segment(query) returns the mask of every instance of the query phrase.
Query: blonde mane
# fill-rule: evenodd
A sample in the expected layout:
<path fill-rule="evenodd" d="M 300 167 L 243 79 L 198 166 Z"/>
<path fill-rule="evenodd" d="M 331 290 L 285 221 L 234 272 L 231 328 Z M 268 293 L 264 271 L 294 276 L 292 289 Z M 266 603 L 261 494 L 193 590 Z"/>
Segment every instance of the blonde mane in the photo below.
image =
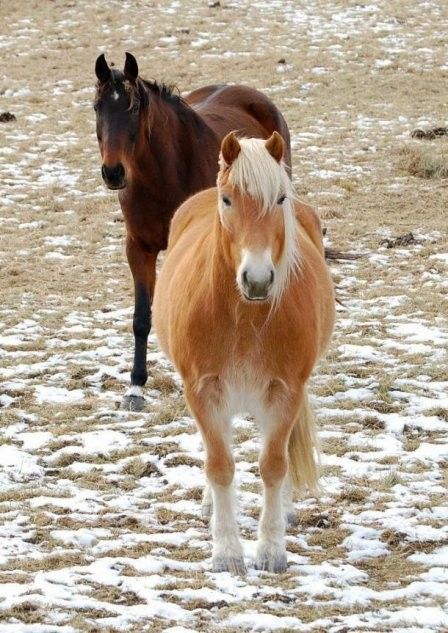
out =
<path fill-rule="evenodd" d="M 298 227 L 294 207 L 297 196 L 283 162 L 278 163 L 268 151 L 265 139 L 249 138 L 239 138 L 240 152 L 229 168 L 228 175 L 228 181 L 231 185 L 259 202 L 261 215 L 271 212 L 281 196 L 286 196 L 282 206 L 285 232 L 284 249 L 277 271 L 276 280 L 272 298 L 272 307 L 277 305 L 292 275 L 296 275 L 300 267 L 300 253 L 298 247 Z M 221 156 L 220 162 L 221 170 L 226 166 Z"/>

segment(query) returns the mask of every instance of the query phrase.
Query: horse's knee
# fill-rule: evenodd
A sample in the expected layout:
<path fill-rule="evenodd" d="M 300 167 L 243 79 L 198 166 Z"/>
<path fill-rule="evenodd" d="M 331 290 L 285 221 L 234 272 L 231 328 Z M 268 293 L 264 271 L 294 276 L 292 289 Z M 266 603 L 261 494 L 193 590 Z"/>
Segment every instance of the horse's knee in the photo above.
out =
<path fill-rule="evenodd" d="M 286 453 L 285 451 L 275 450 L 268 450 L 263 452 L 259 462 L 260 474 L 265 485 L 269 487 L 273 486 L 286 477 L 288 469 L 288 463 Z"/>
<path fill-rule="evenodd" d="M 207 456 L 205 467 L 205 470 L 207 477 L 211 484 L 227 487 L 231 485 L 233 479 L 235 467 L 232 455 L 224 451 L 221 453 L 217 452 Z"/>

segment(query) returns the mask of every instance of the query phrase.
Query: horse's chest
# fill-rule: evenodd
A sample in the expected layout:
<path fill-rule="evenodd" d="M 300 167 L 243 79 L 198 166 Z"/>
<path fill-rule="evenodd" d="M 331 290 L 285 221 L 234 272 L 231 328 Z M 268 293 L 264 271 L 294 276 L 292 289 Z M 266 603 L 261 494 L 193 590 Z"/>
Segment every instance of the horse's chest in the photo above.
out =
<path fill-rule="evenodd" d="M 223 376 L 224 391 L 226 400 L 226 405 L 231 415 L 235 415 L 239 413 L 249 413 L 257 417 L 264 410 L 266 405 L 266 396 L 269 385 L 269 378 L 259 371 L 251 364 L 240 364 L 228 367 Z"/>
<path fill-rule="evenodd" d="M 137 241 L 150 251 L 157 251 L 165 249 L 167 245 L 169 226 L 172 211 L 161 206 L 157 206 L 147 201 L 132 198 L 120 203 L 128 235 L 133 239 Z"/>

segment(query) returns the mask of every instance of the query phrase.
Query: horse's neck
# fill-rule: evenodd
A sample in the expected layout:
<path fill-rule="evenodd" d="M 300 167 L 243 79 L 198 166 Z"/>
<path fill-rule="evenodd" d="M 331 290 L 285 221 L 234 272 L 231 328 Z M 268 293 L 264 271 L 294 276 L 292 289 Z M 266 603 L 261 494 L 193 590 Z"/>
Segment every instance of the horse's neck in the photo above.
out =
<path fill-rule="evenodd" d="M 178 188 L 181 202 L 188 195 L 212 185 L 215 179 L 219 142 L 215 134 L 192 108 L 181 102 L 175 104 L 164 100 L 160 95 L 154 95 L 151 99 L 151 126 L 148 134 L 144 140 L 136 157 L 139 168 L 136 172 L 142 176 L 147 186 L 152 189 L 155 183 L 168 183 L 173 193 Z"/>

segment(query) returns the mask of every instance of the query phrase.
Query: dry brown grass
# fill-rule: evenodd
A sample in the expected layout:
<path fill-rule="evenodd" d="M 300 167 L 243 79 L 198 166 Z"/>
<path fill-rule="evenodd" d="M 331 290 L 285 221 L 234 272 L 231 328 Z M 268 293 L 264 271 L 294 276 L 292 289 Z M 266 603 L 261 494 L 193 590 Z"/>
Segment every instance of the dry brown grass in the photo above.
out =
<path fill-rule="evenodd" d="M 422 143 L 418 145 L 413 145 L 402 149 L 399 161 L 399 167 L 414 176 L 426 179 L 439 178 L 444 178 L 448 177 L 448 145 L 445 141 L 440 141 L 436 144 L 432 143 L 430 144 Z"/>
<path fill-rule="evenodd" d="M 412 562 L 405 556 L 401 553 L 392 552 L 379 558 L 366 559 L 358 563 L 359 568 L 368 573 L 370 579 L 369 584 L 373 589 L 388 586 L 393 586 L 396 582 L 401 586 L 406 586 L 416 579 L 422 570 L 422 566 L 418 563 Z"/>
<path fill-rule="evenodd" d="M 207 522 L 198 516 L 203 487 L 184 489 L 164 483 L 165 472 L 180 465 L 203 467 L 199 457 L 182 449 L 176 435 L 196 432 L 175 379 L 152 358 L 148 388 L 158 401 L 141 414 L 126 415 L 116 409 L 125 388 L 132 352 L 131 320 L 132 284 L 123 249 L 124 228 L 115 193 L 96 195 L 101 182 L 92 108 L 94 59 L 100 46 L 120 65 L 125 48 L 136 54 L 143 76 L 175 81 L 182 91 L 217 81 L 235 81 L 266 89 L 285 115 L 293 134 L 293 172 L 300 196 L 318 207 L 332 247 L 367 254 L 354 263 L 331 263 L 341 302 L 333 347 L 317 370 L 314 394 L 335 411 L 321 419 L 323 428 L 343 435 L 322 443 L 333 461 L 321 473 L 340 482 L 342 493 L 328 493 L 328 501 L 300 501 L 299 525 L 288 529 L 288 550 L 317 565 L 327 562 L 339 569 L 347 560 L 343 514 L 358 514 L 367 509 L 386 510 L 395 499 L 393 485 L 440 474 L 439 483 L 448 485 L 447 465 L 411 460 L 421 442 L 440 442 L 439 433 L 404 433 L 400 455 L 378 454 L 374 463 L 390 467 L 380 479 L 355 478 L 333 462 L 370 449 L 354 437 L 389 433 L 381 415 L 408 413 L 407 402 L 396 399 L 394 380 L 428 375 L 432 381 L 446 381 L 446 365 L 433 357 L 443 346 L 429 341 L 429 352 L 382 346 L 386 341 L 407 346 L 409 337 L 392 337 L 388 325 L 411 317 L 444 328 L 441 318 L 446 313 L 445 264 L 431 256 L 447 252 L 447 140 L 419 141 L 403 140 L 420 119 L 446 120 L 446 50 L 441 44 L 448 20 L 447 7 L 439 3 L 438 11 L 422 13 L 419 3 L 381 2 L 377 17 L 393 30 L 391 37 L 410 42 L 386 69 L 374 65 L 386 52 L 377 30 L 352 28 L 346 40 L 344 22 L 333 21 L 333 13 L 370 13 L 364 3 L 319 0 L 311 6 L 314 27 L 288 21 L 289 6 L 306 16 L 307 3 L 277 3 L 222 2 L 214 8 L 191 0 L 177 4 L 176 13 L 166 15 L 167 2 L 119 4 L 111 8 L 100 3 L 32 0 L 27 3 L 0 2 L 1 35 L 11 40 L 0 96 L 18 119 L 0 126 L 0 145 L 13 153 L 0 155 L 2 198 L 14 192 L 18 197 L 2 211 L 0 262 L 0 327 L 15 329 L 24 319 L 35 319 L 43 330 L 20 346 L 2 346 L 1 369 L 14 372 L 20 362 L 25 386 L 9 386 L 1 392 L 17 399 L 12 406 L 0 409 L 1 430 L 24 422 L 28 431 L 51 431 L 53 438 L 33 454 L 46 469 L 42 480 L 18 480 L 0 493 L 0 524 L 10 530 L 11 515 L 25 515 L 26 550 L 43 558 L 13 556 L 0 567 L 0 582 L 19 583 L 25 589 L 36 573 L 90 564 L 94 557 L 59 545 L 50 537 L 50 530 L 106 527 L 114 536 L 197 529 L 204 539 L 204 547 L 167 546 L 164 540 L 113 547 L 106 557 L 141 559 L 158 548 L 172 563 L 201 562 L 211 554 Z M 410 600 L 329 605 L 324 590 L 311 602 L 300 574 L 289 570 L 287 574 L 250 576 L 247 582 L 258 586 L 258 598 L 226 605 L 193 598 L 185 605 L 192 615 L 191 628 L 200 632 L 218 633 L 226 617 L 246 611 L 297 616 L 315 633 L 328 633 L 313 621 L 326 617 L 343 632 L 348 614 L 370 619 L 375 612 L 398 611 L 412 604 Z M 41 608 L 32 601 L 0 612 L 5 622 L 47 623 L 47 609 L 61 617 L 61 622 L 83 633 L 116 633 L 119 629 L 102 621 L 119 606 L 139 605 L 138 596 L 119 587 L 97 585 L 90 596 L 111 606 L 86 610 Z M 429 567 L 408 561 L 412 552 L 432 553 L 443 541 L 413 541 L 398 530 L 381 532 L 390 555 L 355 563 L 370 576 L 362 585 L 379 590 L 408 585 Z M 182 606 L 184 600 L 169 593 L 215 586 L 208 575 L 188 569 L 164 569 L 158 590 Z M 243 493 L 259 494 L 258 449 L 243 447 L 257 433 L 248 425 L 234 434 L 239 458 L 250 463 Z M 129 446 L 106 452 L 100 443 L 89 455 L 77 450 L 83 434 L 105 429 L 119 431 L 131 438 Z M 34 388 L 40 384 L 84 390 L 84 401 L 37 404 Z M 36 187 L 39 166 L 58 161 L 79 178 L 75 186 L 58 182 Z M 99 501 L 96 512 L 88 513 L 56 506 L 57 497 L 71 497 L 76 486 Z M 444 494 L 424 494 L 414 506 L 419 524 L 443 527 L 427 518 L 432 507 L 447 503 Z M 179 623 L 168 618 L 128 623 L 127 633 L 159 633 Z M 371 345 L 380 357 L 365 361 L 338 349 L 340 345 Z M 49 237 L 68 236 L 74 240 L 62 249 L 70 260 L 47 259 L 54 247 L 44 242 Z M 386 249 L 379 242 L 414 231 L 418 244 Z M 345 393 L 355 385 L 379 385 L 369 401 L 361 402 Z M 197 514 L 174 511 L 169 505 L 184 499 L 197 501 Z M 259 520 L 260 504 L 251 497 L 240 514 Z M 72 315 L 79 314 L 86 330 L 77 333 L 68 329 Z M 127 564 L 120 571 L 124 579 L 148 575 Z M 447 421 L 447 410 L 435 406 L 423 413 Z M 72 82 L 62 95 L 52 95 L 60 78 Z M 29 32 L 19 36 L 16 31 L 24 18 L 33 20 Z M 29 95 L 6 97 L 6 89 L 29 88 Z M 414 51 L 417 46 L 432 51 L 429 64 Z M 72 465 L 77 460 L 90 465 L 90 470 L 78 474 Z M 38 496 L 55 497 L 41 508 L 32 506 Z M 198 48 L 191 45 L 205 31 L 211 39 Z M 47 137 L 53 152 L 47 155 L 37 143 Z M 250 521 L 243 529 L 245 539 L 256 537 Z M 20 447 L 19 439 L 4 436 L 0 443 Z M 33 123 L 26 118 L 39 111 L 49 117 Z M 54 452 L 69 447 L 55 463 L 47 467 Z M 377 632 L 393 630 L 378 620 L 372 625 Z M 159 39 L 170 34 L 178 38 L 173 47 Z M 438 605 L 436 596 L 424 596 L 425 605 Z M 160 471 L 144 454 L 161 459 Z M 45 223 L 18 229 L 20 221 Z M 132 500 L 127 509 L 118 508 L 120 499 Z M 323 578 L 322 583 L 338 592 L 338 586 Z M 284 56 L 287 62 L 279 73 L 277 61 Z M 404 297 L 402 304 L 392 307 L 396 295 Z M 411 385 L 404 390 L 418 395 L 419 390 Z M 226 627 L 227 633 L 240 633 L 240 628 Z M 64 133 L 74 134 L 73 142 L 65 141 Z M 17 167 L 23 159 L 23 183 Z M 387 258 L 377 264 L 371 254 Z M 145 489 L 140 479 L 152 477 Z M 125 317 L 114 312 L 127 308 Z"/>
<path fill-rule="evenodd" d="M 166 424 L 174 421 L 189 414 L 184 401 L 182 397 L 167 397 L 169 398 L 164 398 L 158 406 L 150 420 L 147 424 L 149 426 Z M 172 429 L 169 429 L 168 433 L 172 434 Z"/>
<path fill-rule="evenodd" d="M 373 431 L 384 430 L 385 428 L 385 422 L 374 416 L 368 416 L 362 419 L 362 424 L 365 428 Z"/>
<path fill-rule="evenodd" d="M 99 633 L 100 630 L 97 624 L 93 624 L 91 620 L 86 619 L 86 615 L 77 614 L 73 617 L 67 620 L 66 624 L 73 627 L 77 631 L 81 633 Z M 105 626 L 101 626 L 101 633 L 120 633 L 119 629 L 115 627 Z M 129 629 L 129 633 L 142 633 L 146 629 L 141 629 L 137 630 L 133 627 Z M 154 628 L 155 633 L 160 633 L 161 629 L 159 628 Z"/>
<path fill-rule="evenodd" d="M 2 572 L 0 575 L 0 584 L 15 583 L 21 583 L 25 584 L 30 582 L 30 575 L 24 573 L 12 571 L 13 572 Z"/>
<path fill-rule="evenodd" d="M 147 384 L 147 389 L 154 389 L 159 390 L 163 397 L 169 395 L 173 393 L 178 393 L 180 390 L 178 383 L 170 376 L 166 373 L 160 370 L 153 368 Z"/>
<path fill-rule="evenodd" d="M 33 573 L 43 570 L 53 570 L 62 569 L 67 567 L 71 567 L 75 565 L 82 565 L 86 563 L 86 559 L 84 555 L 78 552 L 65 552 L 60 554 L 56 553 L 45 556 L 39 559 L 13 559 L 0 565 L 0 571 L 20 571 Z"/>
<path fill-rule="evenodd" d="M 96 584 L 91 592 L 89 596 L 101 602 L 109 602 L 113 604 L 120 604 L 128 606 L 146 603 L 135 592 L 123 590 L 121 588 L 111 585 L 102 585 Z"/>
<path fill-rule="evenodd" d="M 45 611 L 37 604 L 25 601 L 17 605 L 2 611 L 1 616 L 5 622 L 10 620 L 22 622 L 24 624 L 35 624 L 45 622 Z"/>
<path fill-rule="evenodd" d="M 314 533 L 309 537 L 307 541 L 309 546 L 318 546 L 322 547 L 326 550 L 341 545 L 343 540 L 350 534 L 349 530 L 337 528 L 328 528 Z"/>
<path fill-rule="evenodd" d="M 154 464 L 148 461 L 143 461 L 141 458 L 137 457 L 128 462 L 123 466 L 122 471 L 123 473 L 131 475 L 138 478 L 144 477 L 157 476 L 161 474 L 159 468 Z"/>
<path fill-rule="evenodd" d="M 35 497 L 42 496 L 61 498 L 65 498 L 70 496 L 69 491 L 59 490 L 50 490 L 32 486 L 28 487 L 24 486 L 25 487 L 18 487 L 3 491 L 0 494 L 0 503 L 9 502 L 15 502 L 24 501 Z"/>
<path fill-rule="evenodd" d="M 202 460 L 193 457 L 189 455 L 176 455 L 169 458 L 164 461 L 164 466 L 169 467 L 177 466 L 182 465 L 194 466 L 202 468 L 204 464 Z"/>
<path fill-rule="evenodd" d="M 339 494 L 339 501 L 344 503 L 357 504 L 361 503 L 365 501 L 369 493 L 366 489 L 361 488 L 353 486 L 349 486 Z"/>

